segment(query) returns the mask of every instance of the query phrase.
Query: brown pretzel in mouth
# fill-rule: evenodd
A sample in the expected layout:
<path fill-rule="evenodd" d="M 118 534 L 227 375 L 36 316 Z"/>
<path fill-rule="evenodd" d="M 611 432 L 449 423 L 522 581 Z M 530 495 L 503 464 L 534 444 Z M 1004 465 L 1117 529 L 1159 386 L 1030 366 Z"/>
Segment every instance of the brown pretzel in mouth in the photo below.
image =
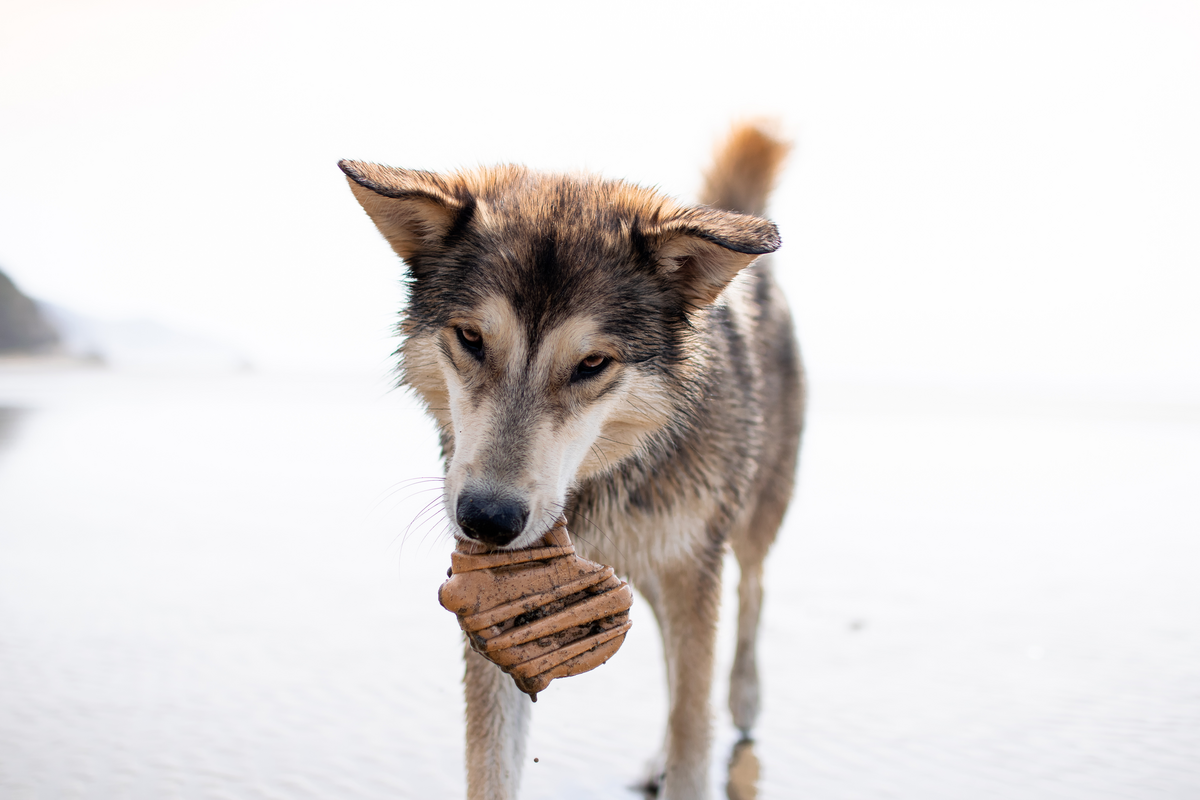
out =
<path fill-rule="evenodd" d="M 473 649 L 511 675 L 518 687 L 536 702 L 536 695 L 554 679 L 584 673 L 606 662 L 620 647 L 630 626 L 629 613 L 633 594 L 628 585 L 613 574 L 612 568 L 577 557 L 562 518 L 537 546 L 523 550 L 489 551 L 479 544 L 460 540 L 452 554 L 449 578 L 439 589 L 440 605 L 455 613 Z"/>

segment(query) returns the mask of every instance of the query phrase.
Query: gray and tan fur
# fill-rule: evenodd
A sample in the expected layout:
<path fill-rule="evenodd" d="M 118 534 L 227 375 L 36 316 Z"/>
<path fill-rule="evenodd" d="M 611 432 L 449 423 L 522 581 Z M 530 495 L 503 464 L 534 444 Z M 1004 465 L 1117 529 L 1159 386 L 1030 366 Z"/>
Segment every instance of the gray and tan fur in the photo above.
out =
<path fill-rule="evenodd" d="M 762 565 L 791 497 L 803 411 L 803 378 L 787 306 L 763 259 L 781 244 L 775 225 L 760 216 L 787 147 L 757 127 L 741 126 L 719 150 L 699 206 L 686 206 L 639 186 L 582 175 L 541 174 L 511 165 L 445 175 L 341 161 L 353 193 L 408 268 L 410 294 L 402 325 L 402 375 L 439 424 L 446 467 L 445 506 L 456 535 L 511 548 L 530 546 L 564 513 L 582 556 L 611 565 L 634 584 L 652 608 L 662 628 L 670 697 L 660 794 L 670 800 L 706 798 L 711 735 L 709 702 L 722 556 L 728 542 L 740 563 L 738 638 L 729 701 L 735 724 L 748 733 L 759 709 L 755 643 L 762 592 Z M 516 798 L 530 705 L 508 677 L 466 649 L 468 797 Z"/>

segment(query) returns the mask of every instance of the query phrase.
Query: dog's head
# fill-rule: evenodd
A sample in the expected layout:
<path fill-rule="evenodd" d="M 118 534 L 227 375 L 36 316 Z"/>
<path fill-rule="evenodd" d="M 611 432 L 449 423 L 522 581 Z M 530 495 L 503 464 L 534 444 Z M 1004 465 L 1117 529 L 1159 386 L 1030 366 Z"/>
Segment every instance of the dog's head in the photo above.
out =
<path fill-rule="evenodd" d="M 584 176 L 541 175 L 512 166 L 444 175 L 345 161 L 340 164 L 357 199 L 408 268 L 410 295 L 402 326 L 402 377 L 422 398 L 442 428 L 447 464 L 445 499 L 447 512 L 463 535 L 500 547 L 526 547 L 541 538 L 561 513 L 572 488 L 585 478 L 610 470 L 664 432 L 688 401 L 689 376 L 704 351 L 694 323 L 742 268 L 780 245 L 776 227 L 766 220 L 701 206 L 687 207 L 641 187 Z"/>

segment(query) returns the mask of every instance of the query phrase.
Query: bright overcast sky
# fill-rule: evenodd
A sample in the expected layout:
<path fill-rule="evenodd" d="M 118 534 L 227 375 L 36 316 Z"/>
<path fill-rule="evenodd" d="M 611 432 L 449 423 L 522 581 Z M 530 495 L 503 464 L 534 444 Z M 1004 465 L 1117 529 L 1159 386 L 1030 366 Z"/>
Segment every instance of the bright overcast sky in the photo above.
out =
<path fill-rule="evenodd" d="M 589 168 L 689 197 L 714 139 L 739 115 L 779 116 L 799 146 L 772 210 L 785 239 L 777 266 L 793 301 L 813 375 L 1200 385 L 1200 13 L 1197 2 L 1047 0 L 1007 2 L 544 3 L 63 2 L 8 2 L 0 26 L 0 263 L 29 293 L 97 316 L 143 316 L 237 344 L 261 365 L 383 369 L 392 346 L 388 331 L 400 301 L 399 266 L 354 202 L 335 163 L 345 157 L 437 170 L 504 160 L 557 169 Z"/>

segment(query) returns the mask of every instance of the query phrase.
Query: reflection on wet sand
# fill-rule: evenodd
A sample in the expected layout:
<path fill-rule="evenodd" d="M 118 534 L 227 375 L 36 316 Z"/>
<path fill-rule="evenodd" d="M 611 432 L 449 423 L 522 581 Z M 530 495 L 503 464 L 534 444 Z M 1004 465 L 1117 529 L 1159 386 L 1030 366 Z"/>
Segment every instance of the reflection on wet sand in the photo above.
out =
<path fill-rule="evenodd" d="M 735 744 L 730 757 L 726 790 L 728 800 L 755 800 L 758 796 L 758 786 L 760 771 L 760 765 L 751 739 L 742 739 Z"/>
<path fill-rule="evenodd" d="M 726 784 L 726 793 L 728 800 L 757 800 L 760 771 L 760 762 L 754 750 L 754 741 L 748 738 L 743 738 L 734 745 L 728 764 L 728 778 Z M 640 792 L 645 800 L 652 800 L 658 796 L 660 785 L 657 780 L 630 787 L 636 792 Z"/>
<path fill-rule="evenodd" d="M 6 449 L 15 439 L 17 429 L 20 425 L 22 420 L 29 412 L 25 409 L 9 407 L 0 407 L 0 451 Z"/>

